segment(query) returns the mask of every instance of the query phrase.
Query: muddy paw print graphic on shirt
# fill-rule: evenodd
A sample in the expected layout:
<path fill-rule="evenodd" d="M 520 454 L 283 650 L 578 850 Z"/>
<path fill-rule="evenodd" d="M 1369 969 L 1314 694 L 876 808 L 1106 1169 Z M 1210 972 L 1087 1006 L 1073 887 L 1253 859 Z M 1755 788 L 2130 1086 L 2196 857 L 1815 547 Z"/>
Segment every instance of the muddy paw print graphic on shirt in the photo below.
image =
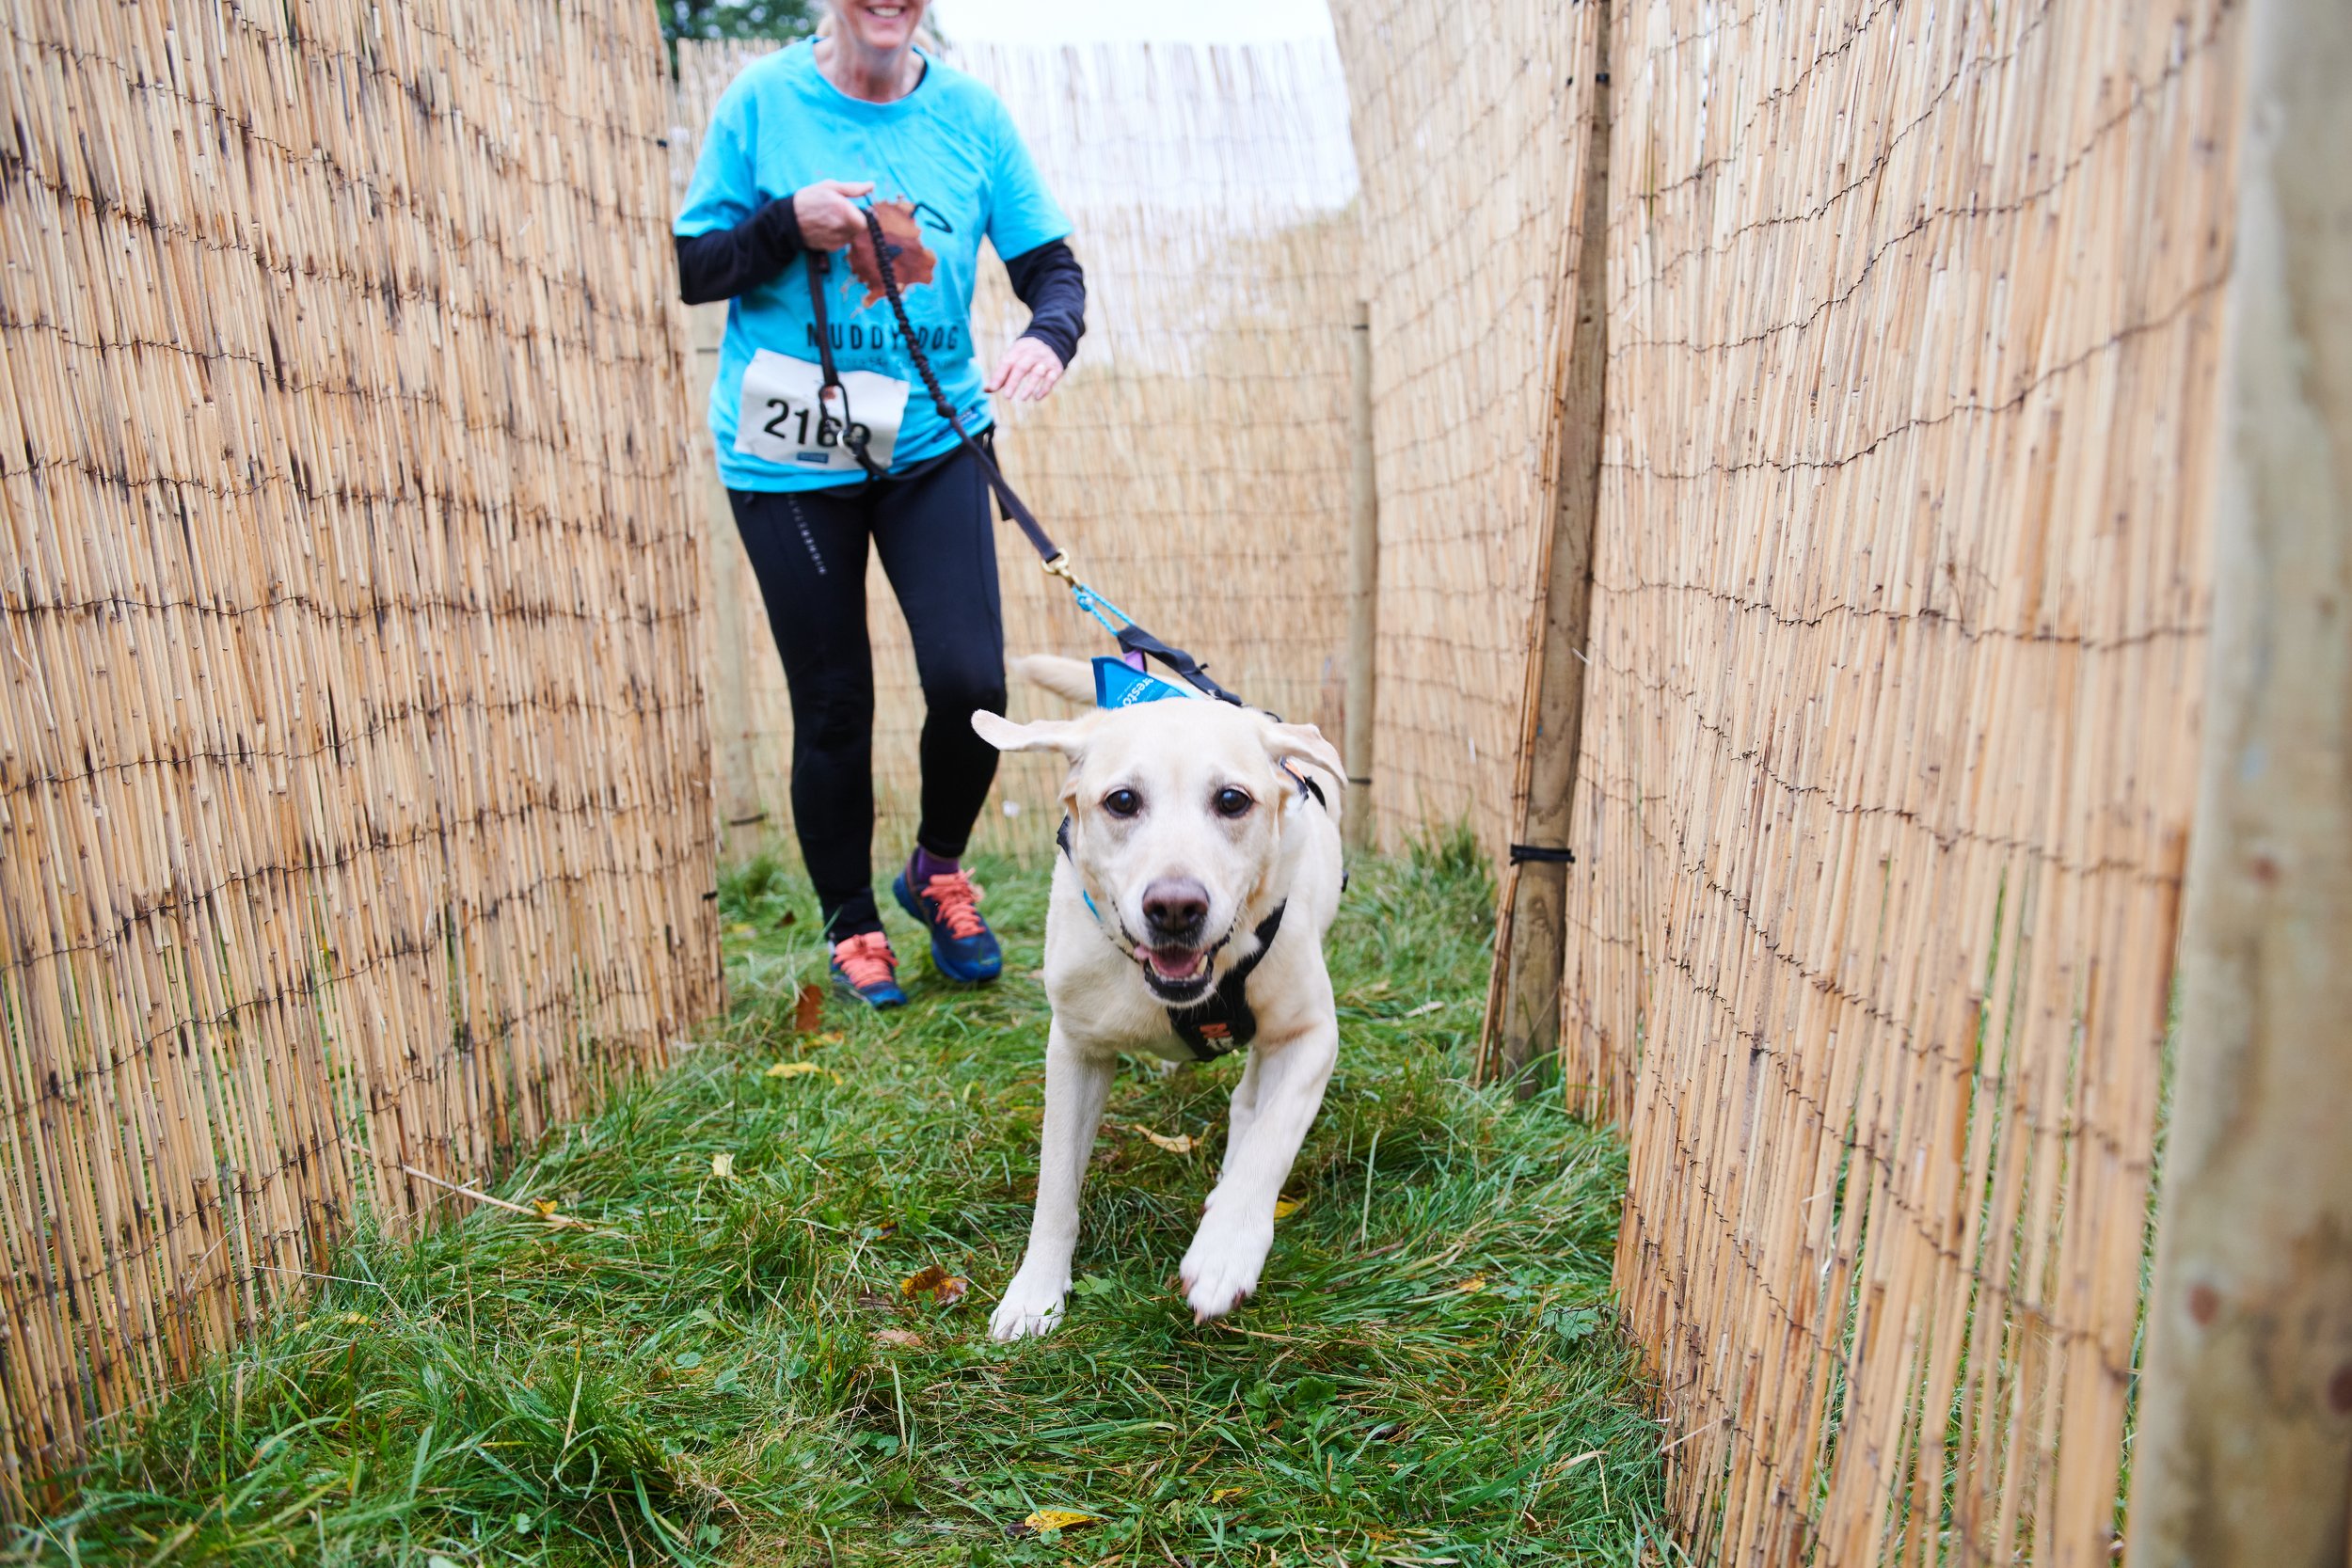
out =
<path fill-rule="evenodd" d="M 902 199 L 873 202 L 872 208 L 887 243 L 894 247 L 893 272 L 902 294 L 934 280 L 936 255 L 923 243 L 915 204 Z M 854 277 L 866 285 L 868 291 L 859 309 L 869 308 L 887 297 L 870 231 L 862 229 L 853 235 L 849 264 Z"/>

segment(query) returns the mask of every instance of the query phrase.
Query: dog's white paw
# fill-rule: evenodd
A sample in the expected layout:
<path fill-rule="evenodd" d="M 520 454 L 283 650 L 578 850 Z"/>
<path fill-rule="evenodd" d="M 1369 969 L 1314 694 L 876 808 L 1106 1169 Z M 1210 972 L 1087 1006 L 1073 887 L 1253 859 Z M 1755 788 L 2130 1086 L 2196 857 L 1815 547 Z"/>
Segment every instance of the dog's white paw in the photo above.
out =
<path fill-rule="evenodd" d="M 1226 1316 L 1254 1292 L 1272 1240 L 1272 1224 L 1222 1224 L 1213 1218 L 1204 1223 L 1180 1266 L 1179 1275 L 1198 1323 Z"/>
<path fill-rule="evenodd" d="M 1046 1335 L 1060 1323 L 1069 1288 L 1066 1275 L 1058 1284 L 1030 1275 L 1026 1269 L 1017 1272 L 990 1319 L 991 1337 L 999 1342 Z"/>

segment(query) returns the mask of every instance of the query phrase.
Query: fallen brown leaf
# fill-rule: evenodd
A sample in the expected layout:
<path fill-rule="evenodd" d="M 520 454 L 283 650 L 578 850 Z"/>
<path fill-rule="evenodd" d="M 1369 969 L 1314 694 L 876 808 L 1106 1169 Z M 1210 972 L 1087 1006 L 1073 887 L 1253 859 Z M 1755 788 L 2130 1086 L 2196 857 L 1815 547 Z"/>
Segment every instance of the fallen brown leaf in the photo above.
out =
<path fill-rule="evenodd" d="M 1097 1516 L 1078 1511 L 1058 1509 L 1041 1509 L 1033 1512 L 1022 1521 L 1021 1530 L 1033 1533 L 1065 1529 L 1095 1521 Z"/>
<path fill-rule="evenodd" d="M 822 986 L 808 982 L 800 987 L 796 996 L 793 1026 L 796 1032 L 806 1034 L 815 1032 L 821 1022 L 822 1007 L 826 992 Z"/>
<path fill-rule="evenodd" d="M 949 1306 L 962 1298 L 969 1289 L 969 1280 L 950 1274 L 943 1267 L 934 1262 L 904 1279 L 900 1287 L 902 1295 L 909 1297 L 927 1295 L 938 1306 Z"/>
<path fill-rule="evenodd" d="M 1196 1140 L 1188 1134 L 1165 1135 L 1140 1124 L 1128 1124 L 1128 1130 L 1142 1136 L 1155 1146 L 1167 1151 L 1181 1155 L 1190 1154 L 1197 1146 Z"/>
<path fill-rule="evenodd" d="M 899 1349 L 918 1349 L 923 1347 L 924 1341 L 918 1334 L 909 1330 L 891 1328 L 875 1331 L 874 1338 L 878 1343 Z"/>

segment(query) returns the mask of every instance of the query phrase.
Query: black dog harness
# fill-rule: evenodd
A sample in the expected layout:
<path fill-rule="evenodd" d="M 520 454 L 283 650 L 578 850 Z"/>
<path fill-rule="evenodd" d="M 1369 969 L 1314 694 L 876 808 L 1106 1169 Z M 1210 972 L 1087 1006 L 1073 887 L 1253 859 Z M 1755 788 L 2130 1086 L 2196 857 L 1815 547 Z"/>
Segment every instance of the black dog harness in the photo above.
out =
<path fill-rule="evenodd" d="M 1277 905 L 1253 929 L 1257 949 L 1235 963 L 1202 999 L 1190 1005 L 1164 1006 L 1171 1029 L 1200 1062 L 1209 1062 L 1249 1045 L 1257 1034 L 1257 1021 L 1246 995 L 1248 980 L 1267 955 L 1283 921 L 1287 900 Z M 1311 798 L 1328 810 L 1321 786 L 1306 775 L 1291 773 L 1304 798 Z M 1057 843 L 1064 856 L 1075 865 L 1071 845 L 1072 820 L 1066 814 L 1057 831 Z M 1081 887 L 1082 895 L 1100 927 L 1102 918 L 1089 895 Z"/>
<path fill-rule="evenodd" d="M 1248 977 L 1264 958 L 1280 926 L 1287 905 L 1279 904 L 1253 929 L 1258 950 L 1234 963 L 1214 989 L 1199 1002 L 1184 1007 L 1165 1007 L 1171 1027 L 1199 1061 L 1207 1062 L 1249 1045 L 1257 1031 L 1257 1021 L 1245 993 Z"/>

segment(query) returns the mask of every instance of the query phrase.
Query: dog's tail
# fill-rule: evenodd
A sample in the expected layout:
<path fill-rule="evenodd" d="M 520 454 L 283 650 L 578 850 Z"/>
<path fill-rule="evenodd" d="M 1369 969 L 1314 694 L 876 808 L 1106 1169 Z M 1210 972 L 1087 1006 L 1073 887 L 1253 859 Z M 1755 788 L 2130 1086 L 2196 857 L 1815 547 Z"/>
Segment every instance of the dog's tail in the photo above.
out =
<path fill-rule="evenodd" d="M 1095 701 L 1095 684 L 1091 667 L 1083 660 L 1050 655 L 1024 655 L 1009 660 L 1012 672 L 1032 684 L 1082 706 L 1092 706 Z"/>

